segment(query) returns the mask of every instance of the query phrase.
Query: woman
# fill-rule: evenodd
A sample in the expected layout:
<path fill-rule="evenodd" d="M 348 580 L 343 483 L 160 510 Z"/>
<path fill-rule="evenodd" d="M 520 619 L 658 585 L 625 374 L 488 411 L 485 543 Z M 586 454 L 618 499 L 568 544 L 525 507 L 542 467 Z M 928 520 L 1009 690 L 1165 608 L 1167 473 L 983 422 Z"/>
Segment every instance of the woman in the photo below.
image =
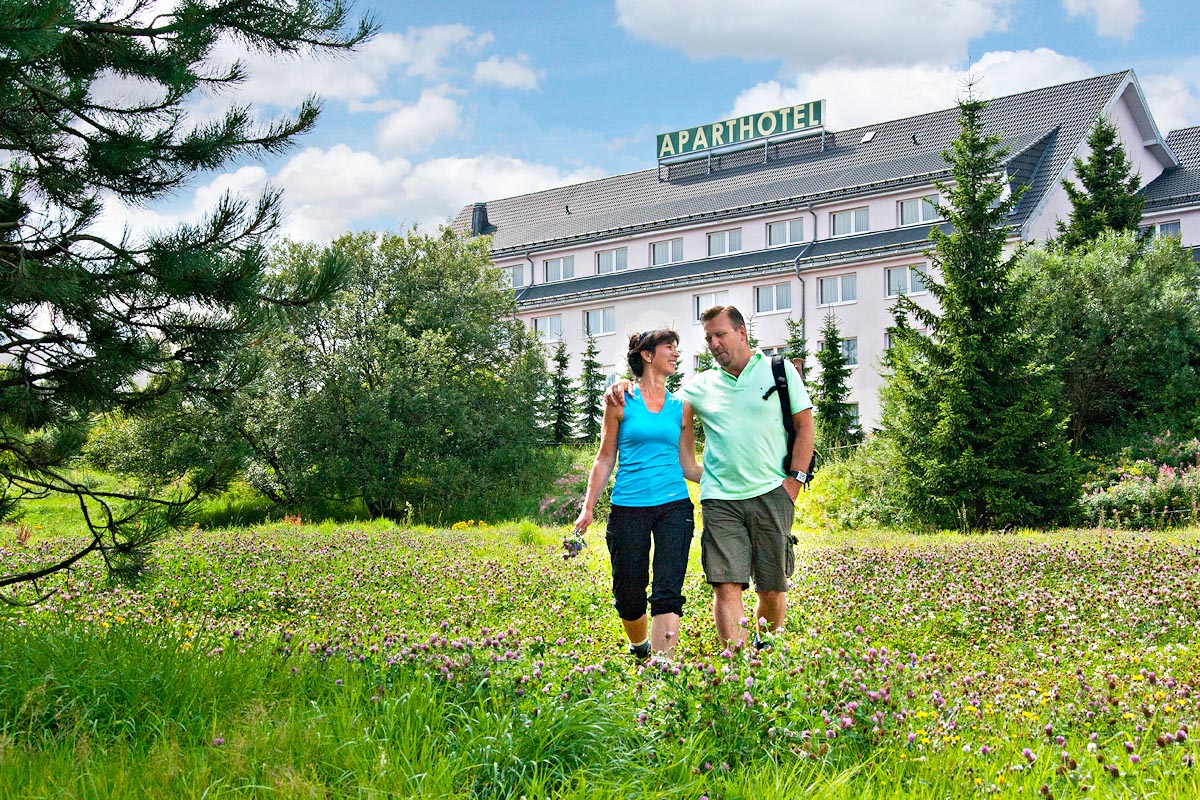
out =
<path fill-rule="evenodd" d="M 695 458 L 691 408 L 666 390 L 666 378 L 675 373 L 679 357 L 677 333 L 663 329 L 631 335 L 627 355 L 629 366 L 638 383 L 624 407 L 606 404 L 600 444 L 575 529 L 581 536 L 592 522 L 594 505 L 618 462 L 606 537 L 611 559 L 614 602 L 629 640 L 628 652 L 641 660 L 653 653 L 671 654 L 677 639 L 684 598 L 682 590 L 694 528 L 693 509 L 685 479 L 699 482 L 701 470 Z M 653 583 L 649 601 L 651 624 L 646 615 L 652 539 L 653 543 Z"/>

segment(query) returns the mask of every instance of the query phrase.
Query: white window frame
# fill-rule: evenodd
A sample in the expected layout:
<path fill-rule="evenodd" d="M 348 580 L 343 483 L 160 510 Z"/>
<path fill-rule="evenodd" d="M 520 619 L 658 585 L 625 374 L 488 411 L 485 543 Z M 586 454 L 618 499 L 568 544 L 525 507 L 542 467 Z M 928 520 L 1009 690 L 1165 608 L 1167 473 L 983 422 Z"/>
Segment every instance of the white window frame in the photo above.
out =
<path fill-rule="evenodd" d="M 940 200 L 939 195 L 935 194 L 914 198 L 910 198 L 898 201 L 897 206 L 897 216 L 898 226 L 903 227 L 931 223 L 941 219 L 933 204 Z M 917 219 L 909 221 L 904 221 L 904 206 L 910 203 L 916 203 Z"/>
<path fill-rule="evenodd" d="M 606 376 L 605 389 L 606 389 L 621 379 L 621 375 L 616 370 L 616 366 L 612 364 L 602 366 L 602 371 L 604 371 Z"/>
<path fill-rule="evenodd" d="M 668 239 L 650 243 L 650 262 L 652 266 L 656 266 L 680 262 L 683 261 L 683 240 L 681 236 L 676 238 Z M 667 246 L 667 260 L 662 261 L 656 260 L 656 248 L 663 245 Z"/>
<path fill-rule="evenodd" d="M 851 427 L 855 429 L 861 429 L 861 415 L 860 404 L 857 402 L 848 402 L 846 404 L 848 412 L 851 418 Z"/>
<path fill-rule="evenodd" d="M 927 292 L 927 264 L 916 264 L 885 268 L 885 296 L 890 298 L 905 295 L 919 295 Z M 904 270 L 904 288 L 896 292 L 892 292 L 892 276 L 894 271 Z M 921 275 L 921 288 L 917 290 L 911 290 L 914 284 L 913 275 Z"/>
<path fill-rule="evenodd" d="M 869 206 L 863 206 L 854 208 L 831 212 L 829 224 L 831 237 L 847 236 L 870 231 Z M 843 218 L 848 219 L 850 223 L 850 229 L 837 233 L 838 221 Z"/>
<path fill-rule="evenodd" d="M 525 273 L 524 264 L 517 264 L 517 265 L 506 267 L 501 267 L 501 284 L 507 288 L 512 289 L 520 289 L 525 287 Z M 519 283 L 517 280 L 518 275 L 520 279 Z"/>
<path fill-rule="evenodd" d="M 707 237 L 709 257 L 718 256 L 742 251 L 741 227 L 708 233 Z"/>
<path fill-rule="evenodd" d="M 766 240 L 768 248 L 785 246 L 802 242 L 804 238 L 803 224 L 804 220 L 801 216 L 790 219 L 767 223 Z M 772 232 L 780 228 L 783 225 L 784 235 L 784 242 L 772 242 Z"/>
<path fill-rule="evenodd" d="M 859 364 L 858 355 L 858 341 L 857 337 L 843 337 L 839 339 L 839 345 L 845 364 L 848 369 L 853 369 L 857 368 Z M 817 341 L 816 347 L 818 351 L 822 350 L 824 346 L 824 340 L 822 339 Z M 854 360 L 850 362 L 851 348 Z"/>
<path fill-rule="evenodd" d="M 1175 219 L 1150 223 L 1141 229 L 1147 233 L 1148 238 L 1155 238 L 1163 236 L 1170 236 L 1181 237 L 1181 219 Z M 1162 229 L 1164 225 L 1174 229 L 1164 233 Z"/>
<path fill-rule="evenodd" d="M 562 314 L 556 314 L 543 317 L 534 317 L 531 321 L 531 328 L 539 337 L 544 342 L 556 342 L 562 339 Z"/>
<path fill-rule="evenodd" d="M 858 337 L 843 337 L 840 341 L 840 345 L 845 364 L 847 368 L 853 369 L 859 366 Z M 851 362 L 851 354 L 853 358 Z"/>
<path fill-rule="evenodd" d="M 620 247 L 611 249 L 598 251 L 596 254 L 596 274 L 606 274 L 623 271 L 628 268 L 628 247 Z M 606 269 L 603 262 L 606 256 L 611 257 L 612 264 Z"/>
<path fill-rule="evenodd" d="M 789 282 L 754 287 L 754 305 L 756 314 L 768 314 L 790 312 L 791 308 L 791 285 Z M 761 302 L 764 291 L 768 292 L 771 300 L 770 307 L 763 307 Z M 781 290 L 786 296 L 785 301 L 787 305 L 780 305 L 780 296 Z"/>
<path fill-rule="evenodd" d="M 818 278 L 817 283 L 817 307 L 829 307 L 857 303 L 857 272 L 850 272 Z M 823 288 L 827 281 L 835 281 L 838 288 L 837 294 L 838 298 L 836 302 L 822 302 L 824 293 Z M 846 299 L 846 278 L 850 278 L 853 286 L 853 297 Z"/>
<path fill-rule="evenodd" d="M 583 314 L 583 334 L 585 338 L 589 336 L 595 337 L 606 336 L 615 334 L 615 306 L 609 306 L 585 310 Z M 599 315 L 600 330 L 591 330 L 591 323 L 593 315 Z"/>
<path fill-rule="evenodd" d="M 765 347 L 761 347 L 760 351 L 765 356 L 769 358 L 775 355 L 784 355 L 786 351 L 786 345 L 776 345 L 778 346 Z"/>
<path fill-rule="evenodd" d="M 574 255 L 568 255 L 552 259 L 547 259 L 543 261 L 544 269 L 544 282 L 549 283 L 570 279 L 574 277 Z M 557 277 L 551 277 L 552 271 L 552 267 Z"/>
<path fill-rule="evenodd" d="M 712 307 L 729 305 L 729 294 L 728 290 L 717 290 L 712 292 L 700 293 L 693 296 L 693 300 L 694 322 L 700 322 L 700 317 L 703 312 Z M 708 298 L 702 305 L 702 298 Z"/>

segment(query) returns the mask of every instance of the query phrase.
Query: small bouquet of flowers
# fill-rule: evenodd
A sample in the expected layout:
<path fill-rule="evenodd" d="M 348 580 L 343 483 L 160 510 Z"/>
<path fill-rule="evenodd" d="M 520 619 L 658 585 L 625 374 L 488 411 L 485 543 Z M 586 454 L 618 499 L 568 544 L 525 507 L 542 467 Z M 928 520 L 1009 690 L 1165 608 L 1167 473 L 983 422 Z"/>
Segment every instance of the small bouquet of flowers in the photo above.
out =
<path fill-rule="evenodd" d="M 585 540 L 581 531 L 574 529 L 564 538 L 562 543 L 564 551 L 562 557 L 568 560 L 578 556 L 587 545 Z"/>

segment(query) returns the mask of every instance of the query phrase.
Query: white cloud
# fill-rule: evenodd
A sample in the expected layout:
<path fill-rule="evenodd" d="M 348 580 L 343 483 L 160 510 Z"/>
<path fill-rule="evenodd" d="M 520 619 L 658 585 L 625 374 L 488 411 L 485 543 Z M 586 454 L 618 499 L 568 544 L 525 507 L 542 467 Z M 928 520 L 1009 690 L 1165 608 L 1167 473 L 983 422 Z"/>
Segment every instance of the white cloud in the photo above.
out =
<path fill-rule="evenodd" d="M 482 84 L 489 84 L 510 89 L 537 90 L 544 73 L 529 66 L 527 56 L 519 53 L 516 58 L 502 58 L 496 55 L 476 64 L 474 74 L 475 82 Z"/>
<path fill-rule="evenodd" d="M 380 97 L 388 88 L 392 74 L 398 70 L 409 77 L 432 79 L 446 75 L 450 69 L 445 62 L 463 54 L 476 54 L 494 39 L 490 33 L 476 34 L 470 27 L 454 24 L 412 29 L 403 34 L 382 32 L 354 53 L 305 52 L 292 56 L 284 56 L 258 51 L 249 51 L 242 42 L 226 38 L 217 43 L 209 59 L 213 69 L 220 69 L 240 59 L 247 73 L 246 80 L 226 92 L 198 99 L 195 104 L 200 118 L 210 118 L 231 105 L 249 103 L 258 106 L 293 107 L 305 98 L 315 94 L 323 99 L 347 102 L 351 111 L 380 111 L 396 107 L 395 101 Z"/>
<path fill-rule="evenodd" d="M 983 34 L 1006 27 L 1010 0 L 941 0 L 932 4 L 926 0 L 859 0 L 850 7 L 822 0 L 694 0 L 682 11 L 677 0 L 617 0 L 618 22 L 634 36 L 661 45 L 678 48 L 699 59 L 733 56 L 748 59 L 781 60 L 790 69 L 811 67 L 833 61 L 873 64 L 956 63 L 963 61 L 969 41 Z"/>
<path fill-rule="evenodd" d="M 417 103 L 394 111 L 380 123 L 377 133 L 377 142 L 382 149 L 393 152 L 413 152 L 425 149 L 441 136 L 455 132 L 459 128 L 460 110 L 458 103 L 442 94 L 445 90 L 426 89 Z"/>
<path fill-rule="evenodd" d="M 413 166 L 404 158 L 383 159 L 369 152 L 355 150 L 342 143 L 327 149 L 307 148 L 288 161 L 272 182 L 284 190 L 285 221 L 283 233 L 295 238 L 311 240 L 326 240 L 359 226 L 372 226 L 375 217 L 392 214 L 401 192 L 400 185 Z"/>
<path fill-rule="evenodd" d="M 1194 76 L 1200 75 L 1200 59 L 1194 59 L 1173 75 L 1155 75 L 1139 78 L 1144 93 L 1160 132 L 1165 136 L 1171 131 L 1190 126 L 1200 124 L 1200 79 Z"/>
<path fill-rule="evenodd" d="M 441 158 L 419 164 L 403 182 L 403 196 L 398 219 L 414 222 L 430 230 L 451 217 L 470 202 L 511 196 L 603 177 L 605 173 L 600 169 L 584 168 L 565 173 L 553 166 L 531 163 L 503 155 L 489 154 L 468 158 Z"/>
<path fill-rule="evenodd" d="M 1090 76 L 1095 72 L 1081 61 L 1046 49 L 988 52 L 967 70 L 929 64 L 889 67 L 867 67 L 833 64 L 796 75 L 790 82 L 771 81 L 754 86 L 738 95 L 729 116 L 733 117 L 811 100 L 827 99 L 826 124 L 833 129 L 844 129 L 952 107 L 964 89 L 968 76 L 975 80 L 974 89 L 977 96 L 986 99 Z"/>
<path fill-rule="evenodd" d="M 1139 0 L 1063 0 L 1063 6 L 1070 17 L 1084 16 L 1093 18 L 1097 34 L 1127 41 L 1131 39 L 1142 13 Z"/>

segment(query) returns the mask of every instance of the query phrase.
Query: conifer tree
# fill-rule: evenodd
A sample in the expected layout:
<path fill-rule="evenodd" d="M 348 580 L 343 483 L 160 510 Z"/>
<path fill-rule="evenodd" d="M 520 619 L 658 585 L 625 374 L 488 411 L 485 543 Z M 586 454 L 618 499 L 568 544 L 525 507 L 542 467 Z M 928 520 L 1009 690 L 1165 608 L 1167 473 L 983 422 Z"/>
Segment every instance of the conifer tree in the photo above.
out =
<path fill-rule="evenodd" d="M 843 349 L 843 343 L 836 317 L 830 312 L 825 318 L 821 334 L 822 342 L 816 357 L 822 369 L 813 389 L 813 399 L 817 438 L 824 448 L 843 448 L 856 442 L 858 438 L 848 400 L 849 392 L 846 382 L 851 373 Z"/>
<path fill-rule="evenodd" d="M 791 360 L 798 371 L 802 379 L 807 380 L 807 359 L 809 355 L 807 341 L 804 331 L 804 324 L 802 320 L 796 320 L 789 317 L 786 321 L 788 332 L 788 337 L 785 343 L 785 356 Z"/>
<path fill-rule="evenodd" d="M 954 227 L 949 234 L 932 228 L 934 271 L 927 277 L 928 288 L 940 305 L 940 313 L 926 309 L 901 296 L 894 310 L 893 344 L 883 359 L 891 374 L 881 395 L 883 435 L 892 446 L 892 489 L 915 522 L 936 527 L 997 528 L 1015 524 L 1041 524 L 1061 520 L 1069 514 L 1079 490 L 1078 474 L 1067 443 L 1064 414 L 1055 409 L 1057 386 L 1052 372 L 1038 360 L 1038 342 L 1021 328 L 1019 297 L 1009 277 L 1017 254 L 1005 258 L 1006 218 L 1020 198 L 1021 190 L 1005 196 L 998 136 L 984 134 L 979 121 L 985 103 L 969 97 L 959 102 L 960 134 L 944 156 L 951 167 L 952 181 L 936 184 L 943 198 L 938 210 Z M 928 332 L 919 332 L 909 321 L 915 318 Z"/>
<path fill-rule="evenodd" d="M 574 383 L 569 375 L 570 358 L 565 342 L 560 340 L 555 348 L 552 358 L 554 368 L 550 375 L 550 406 L 548 412 L 552 437 L 556 443 L 564 443 L 572 437 L 576 415 L 576 400 Z"/>
<path fill-rule="evenodd" d="M 1059 237 L 1057 243 L 1065 249 L 1072 249 L 1093 241 L 1105 230 L 1136 232 L 1141 221 L 1144 199 L 1138 192 L 1141 181 L 1139 175 L 1131 175 L 1132 168 L 1114 125 L 1103 117 L 1098 120 L 1086 140 L 1091 152 L 1086 161 L 1074 157 L 1074 169 L 1081 186 L 1064 179 L 1062 184 L 1072 204 L 1072 213 L 1068 223 L 1058 222 Z"/>
<path fill-rule="evenodd" d="M 590 442 L 598 442 L 603 418 L 603 396 L 605 388 L 605 374 L 597 357 L 599 352 L 593 336 L 589 334 L 583 355 L 582 368 L 580 379 L 580 394 L 582 403 L 579 427 L 584 438 Z"/>
<path fill-rule="evenodd" d="M 115 575 L 136 575 L 155 539 L 180 522 L 188 500 L 229 478 L 219 465 L 192 480 L 179 497 L 97 489 L 74 480 L 62 468 L 78 451 L 94 414 L 116 410 L 137 415 L 149 399 L 216 402 L 250 380 L 254 365 L 236 356 L 261 335 L 276 310 L 328 294 L 342 270 L 332 261 L 309 265 L 290 287 L 271 279 L 263 246 L 279 223 L 279 193 L 270 190 L 254 204 L 224 195 L 202 221 L 142 235 L 107 238 L 95 228 L 107 196 L 136 207 L 178 192 L 200 171 L 217 170 L 234 159 L 280 152 L 317 123 L 318 103 L 310 98 L 292 115 L 261 125 L 247 107 L 235 107 L 216 120 L 196 125 L 186 105 L 199 96 L 235 85 L 246 76 L 241 63 L 224 68 L 212 57 L 219 41 L 232 40 L 271 54 L 347 51 L 376 30 L 371 20 L 354 25 L 342 0 L 193 0 L 168 7 L 150 0 L 120 3 L 81 0 L 0 3 L 0 149 L 5 155 L 0 177 L 0 521 L 13 517 L 23 496 L 76 495 L 91 534 L 79 551 L 59 561 L 0 575 L 0 587 L 36 582 L 98 552 Z M 136 82 L 139 92 L 97 92 L 99 81 Z"/>

